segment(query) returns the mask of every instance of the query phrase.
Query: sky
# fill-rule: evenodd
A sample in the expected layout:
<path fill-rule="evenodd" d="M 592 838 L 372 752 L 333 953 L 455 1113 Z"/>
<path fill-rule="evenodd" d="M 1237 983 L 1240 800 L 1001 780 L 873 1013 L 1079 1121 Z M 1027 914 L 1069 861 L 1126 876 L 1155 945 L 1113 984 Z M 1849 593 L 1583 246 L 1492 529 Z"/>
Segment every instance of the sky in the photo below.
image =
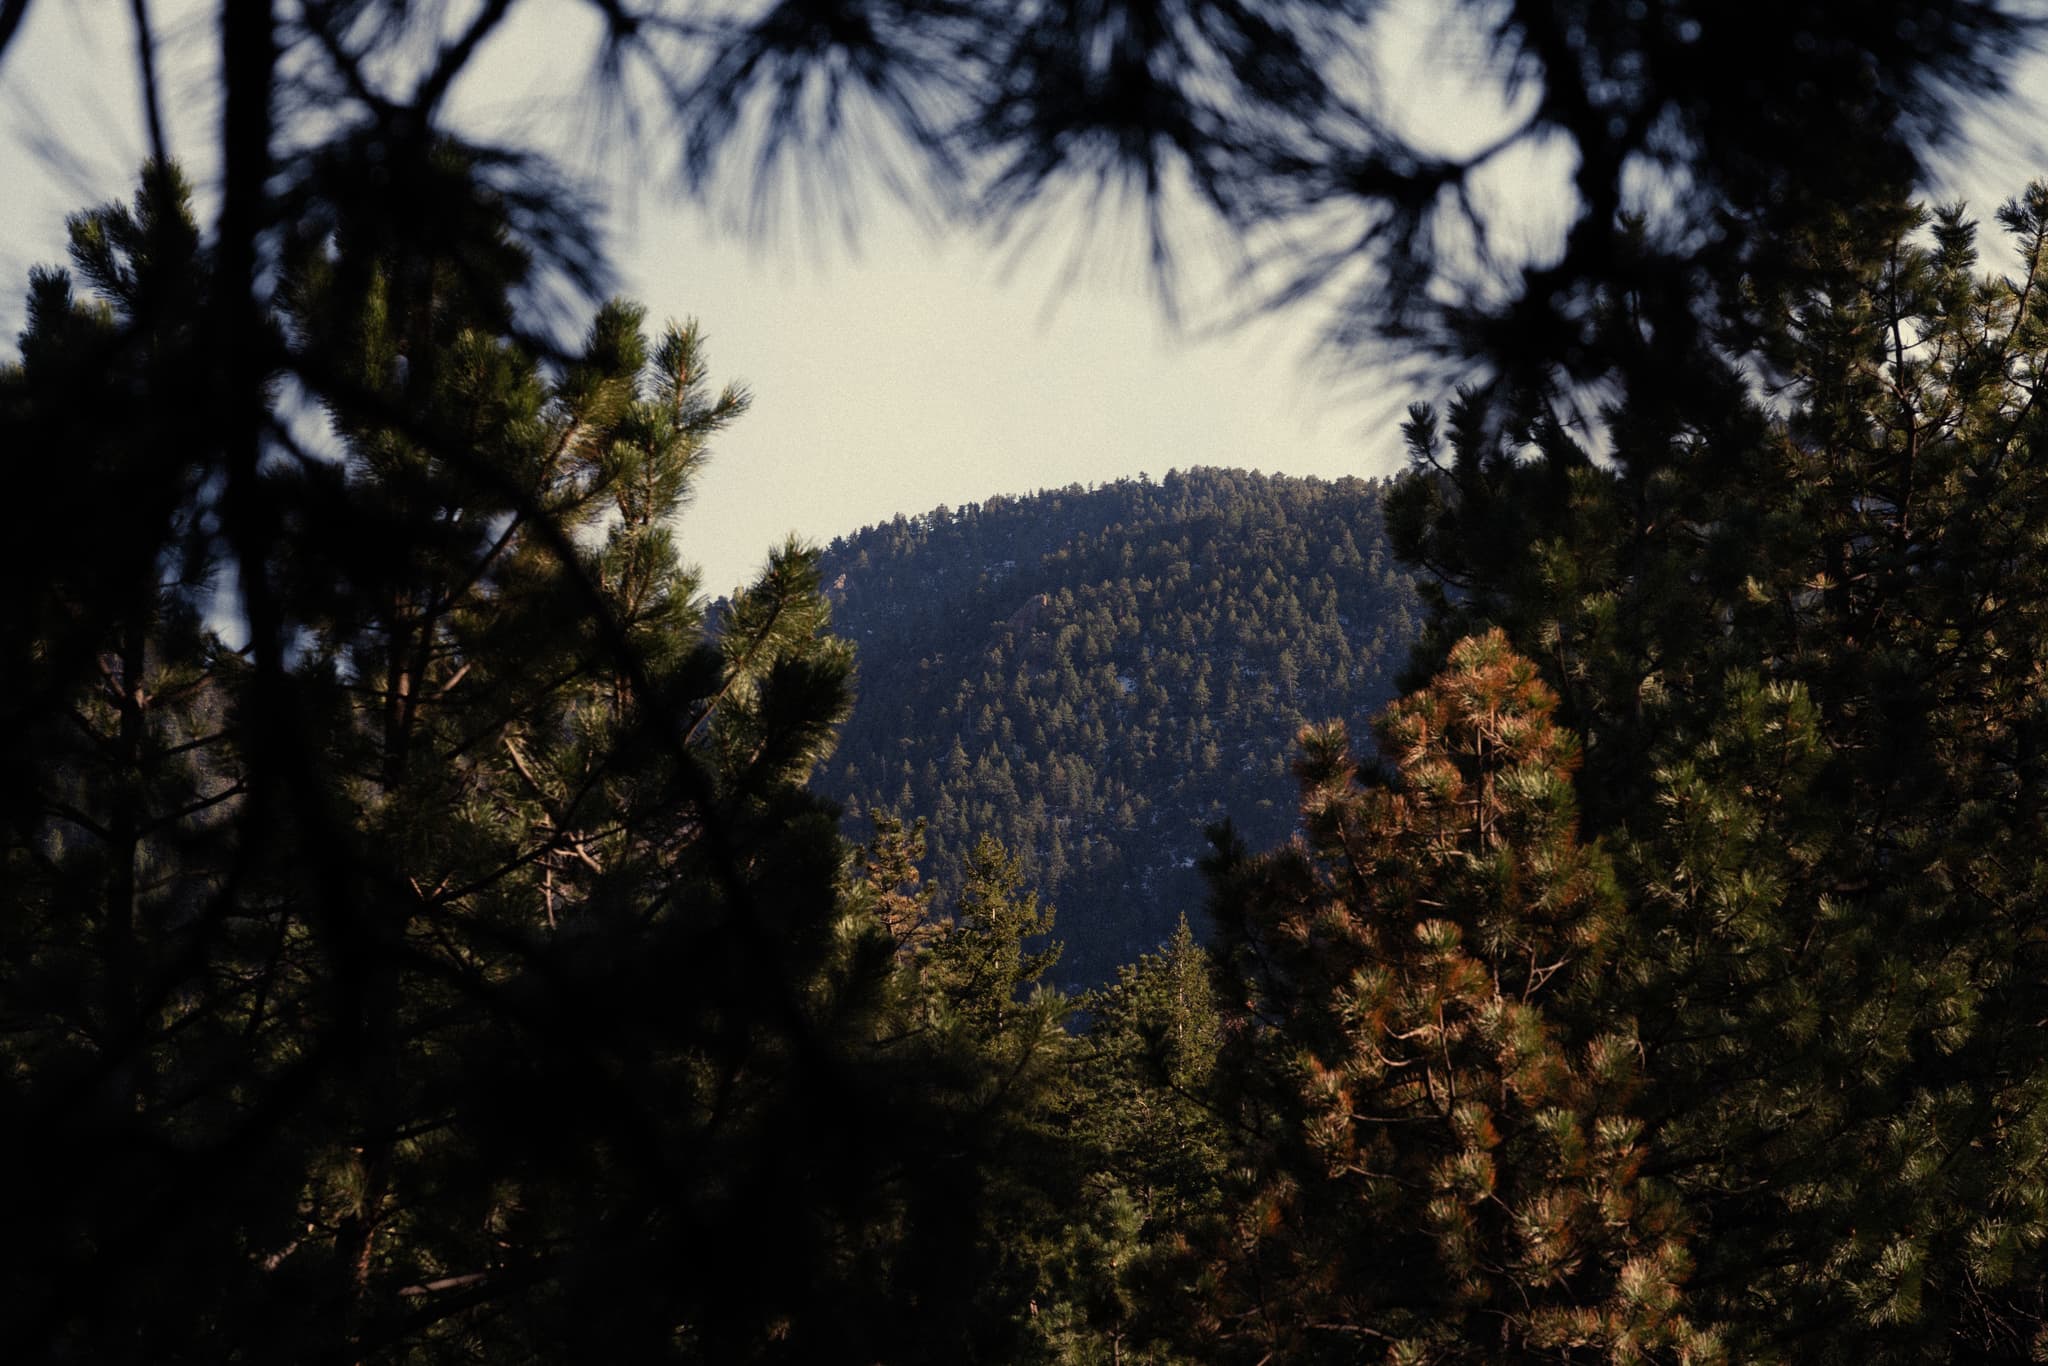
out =
<path fill-rule="evenodd" d="M 713 381 L 742 380 L 755 394 L 752 412 L 719 438 L 678 537 L 713 594 L 750 578 L 769 548 L 793 534 L 818 544 L 876 521 L 1001 495 L 1212 464 L 1330 477 L 1391 474 L 1399 465 L 1398 417 L 1413 395 L 1384 378 L 1316 356 L 1316 312 L 1304 307 L 1225 327 L 1235 304 L 1196 289 L 1188 323 L 1169 325 L 1143 265 L 1136 234 L 1112 222 L 1077 256 L 1078 217 L 1023 254 L 959 231 L 932 230 L 876 198 L 866 202 L 855 242 L 800 221 L 763 240 L 736 232 L 716 210 L 674 194 L 658 164 L 659 144 L 631 153 L 593 129 L 588 109 L 566 102 L 587 36 L 578 6 L 542 2 L 457 89 L 459 119 L 485 133 L 513 124 L 555 150 L 603 205 L 618 291 L 645 304 L 652 323 L 695 316 L 706 332 Z M 27 266 L 60 257 L 65 213 L 129 193 L 145 148 L 124 4 L 114 0 L 46 0 L 32 5 L 0 77 L 0 336 L 18 331 Z M 210 5 L 157 0 L 173 148 L 201 183 L 215 110 L 208 80 Z M 1497 118 L 1426 26 L 1410 25 L 1395 38 L 1405 117 L 1456 142 Z M 2039 152 L 2015 166 L 2011 135 L 1978 139 L 1979 155 L 1948 194 L 1986 183 L 1994 200 L 2048 167 Z M 1559 167 L 1509 166 L 1494 191 L 1540 204 Z"/>

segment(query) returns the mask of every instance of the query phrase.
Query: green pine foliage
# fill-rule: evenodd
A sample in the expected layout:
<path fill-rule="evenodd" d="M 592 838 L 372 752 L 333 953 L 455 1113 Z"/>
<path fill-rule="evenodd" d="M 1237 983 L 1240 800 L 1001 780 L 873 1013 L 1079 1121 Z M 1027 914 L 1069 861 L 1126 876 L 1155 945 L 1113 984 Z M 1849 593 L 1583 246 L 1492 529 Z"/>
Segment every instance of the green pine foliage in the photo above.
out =
<path fill-rule="evenodd" d="M 1293 806 L 1282 753 L 1301 723 L 1333 715 L 1363 720 L 1392 694 L 1387 679 L 1410 644 L 1414 597 L 1382 542 L 1380 485 L 1353 479 L 1332 483 L 1223 470 L 1195 470 L 1086 490 L 1072 488 L 899 519 L 833 543 L 821 560 L 840 631 L 860 649 L 856 708 L 819 783 L 860 818 L 877 809 L 927 821 L 927 872 L 939 887 L 958 888 L 978 838 L 993 834 L 1022 858 L 1035 886 L 1066 909 L 1058 979 L 1070 985 L 1111 982 L 1118 966 L 1159 945 L 1202 893 L 1196 866 L 1206 825 L 1230 815 L 1261 840 L 1284 836 Z"/>
<path fill-rule="evenodd" d="M 1044 981 L 1061 948 L 1049 939 L 1055 912 L 1026 887 L 1021 861 L 989 836 L 976 843 L 954 913 L 937 915 L 915 888 L 919 830 L 879 816 L 863 875 L 898 899 L 884 915 L 899 943 L 895 1004 L 882 1044 L 923 1077 L 933 1104 L 928 1149 L 903 1155 L 912 1188 L 898 1236 L 903 1266 L 919 1268 L 915 1280 L 898 1275 L 889 1295 L 920 1320 L 914 1339 L 919 1359 L 1048 1362 L 1067 1360 L 1046 1339 L 1040 1301 L 1051 1304 L 1055 1274 L 1047 1268 L 1069 1247 L 1064 1231 L 1095 1148 L 1067 1122 L 1076 1044 L 1067 1027 L 1073 1003 Z"/>
<path fill-rule="evenodd" d="M 916 1060 L 955 1125 L 941 1149 L 922 1156 L 899 1244 L 912 1257 L 933 1231 L 954 1227 L 943 1272 L 921 1285 L 948 1289 L 922 1303 L 921 1316 L 952 1325 L 929 1340 L 947 1340 L 972 1359 L 1053 1363 L 1173 1363 L 1202 1359 L 1180 1353 L 1179 1286 L 1189 1268 L 1189 1243 L 1218 1216 L 1230 1148 L 1209 1095 L 1221 1030 L 1208 957 L 1183 919 L 1167 947 L 1121 970 L 1118 983 L 1076 1001 L 1048 988 L 1045 978 L 1058 957 L 1052 909 L 1027 888 L 1022 861 L 990 837 L 978 841 L 952 914 L 938 914 L 917 873 L 921 829 L 878 813 L 875 834 L 856 870 L 860 900 L 872 899 L 899 946 L 892 1028 L 883 1045 Z"/>
<path fill-rule="evenodd" d="M 983 836 L 969 854 L 966 875 L 952 919 L 937 935 L 923 961 L 923 975 L 944 1020 L 992 1038 L 1004 1035 L 1018 1014 L 1044 1010 L 1056 997 L 1046 997 L 1043 1003 L 1021 1000 L 1058 960 L 1063 946 L 1049 940 L 1055 917 L 1052 907 L 1041 904 L 1037 893 L 1026 889 L 1022 861 L 991 836 Z"/>
<path fill-rule="evenodd" d="M 1684 1202 L 1699 1268 L 1686 1291 L 1700 1320 L 1722 1323 L 1738 1359 L 1793 1361 L 2024 1360 L 2048 1351 L 2048 1110 L 2048 986 L 2041 955 L 2043 816 L 2048 513 L 2040 397 L 2048 337 L 2040 280 L 2048 259 L 2048 191 L 2036 186 L 1998 214 L 2018 266 L 1983 273 L 1974 228 L 1959 205 L 1932 212 L 1893 204 L 1810 224 L 1794 242 L 1798 283 L 1747 299 L 1752 352 L 1691 357 L 1684 384 L 1640 385 L 1606 416 L 1613 451 L 1596 461 L 1563 426 L 1469 396 L 1452 407 L 1447 431 L 1425 410 L 1409 426 L 1416 467 L 1390 499 L 1390 527 L 1401 554 L 1434 576 L 1430 668 L 1450 639 L 1493 621 L 1540 664 L 1588 749 L 1577 790 L 1629 896 L 1628 933 L 1601 985 L 1602 1010 L 1637 1021 L 1646 1081 L 1638 1105 L 1658 1172 Z M 1650 346 L 1619 299 L 1608 322 L 1617 346 Z"/>
<path fill-rule="evenodd" d="M 249 1307 L 249 1220 L 266 1219 L 281 1230 L 294 1218 L 299 1134 L 236 1155 L 232 1173 L 202 1145 L 231 1140 L 260 1096 L 222 1081 L 249 1076 L 253 1019 L 269 1012 L 252 970 L 286 947 L 276 927 L 223 914 L 228 887 L 261 878 L 243 859 L 235 816 L 247 797 L 245 742 L 236 721 L 246 662 L 205 624 L 218 557 L 191 505 L 208 477 L 197 452 L 204 415 L 178 399 L 195 385 L 195 314 L 207 290 L 208 262 L 185 206 L 190 189 L 172 167 L 146 167 L 135 203 L 80 213 L 68 225 L 82 293 L 64 270 L 33 271 L 20 363 L 0 369 L 0 441 L 17 482 L 1 544 L 19 583 L 43 588 L 4 595 L 5 839 L 0 851 L 0 1007 L 5 1013 L 0 1111 L 22 1179 L 8 1183 L 7 1221 L 24 1239 L 5 1262 L 5 1335 L 22 1357 L 68 1337 L 67 1318 L 89 1303 L 123 1324 L 178 1324 L 153 1341 L 168 1356 L 198 1335 L 180 1321 L 224 1303 Z M 250 1311 L 242 1322 L 260 1336 L 266 1318 Z"/>
<path fill-rule="evenodd" d="M 434 234 L 392 238 L 345 222 L 297 241 L 276 302 L 278 420 L 256 486 L 285 535 L 273 559 L 231 565 L 291 647 L 281 658 L 222 639 L 252 621 L 215 591 L 240 544 L 221 546 L 215 435 L 188 384 L 208 265 L 175 172 L 150 169 L 137 201 L 75 218 L 71 275 L 38 272 L 20 364 L 0 373 L 1 442 L 49 497 L 10 505 L 6 553 L 46 555 L 52 591 L 9 606 L 7 811 L 0 847 L 0 1107 L 19 1172 L 0 1205 L 12 1237 L 0 1264 L 0 1341 L 9 1360 L 958 1360 L 1014 1315 L 1000 1283 L 963 1302 L 979 1316 L 897 1313 L 899 1304 L 947 1301 L 983 1245 L 980 1159 L 1001 1151 L 977 1066 L 949 1078 L 928 1049 L 900 1048 L 891 935 L 854 894 L 834 808 L 803 786 L 846 710 L 851 650 L 828 637 L 812 557 L 789 549 L 709 624 L 673 525 L 712 436 L 745 408 L 744 391 L 710 386 L 701 335 L 685 324 L 648 341 L 636 306 L 601 307 L 578 348 L 548 361 L 505 328 L 518 254 L 441 255 Z M 452 150 L 431 168 L 440 194 L 487 216 L 492 203 Z M 289 384 L 317 377 L 324 413 L 289 412 Z M 53 509 L 76 518 L 62 539 L 34 526 Z"/>
<path fill-rule="evenodd" d="M 1201 1343 L 1189 1343 L 1182 1294 L 1193 1265 L 1189 1249 L 1207 1236 L 1221 1210 L 1235 1148 L 1213 1098 L 1216 1063 L 1224 1032 L 1208 955 L 1183 917 L 1164 946 L 1119 970 L 1117 981 L 1085 997 L 1089 1027 L 1077 1046 L 1065 1122 L 1087 1149 L 1089 1161 L 1048 1263 L 1039 1329 L 1059 1350 L 1058 1361 L 1076 1363 L 1173 1363 L 1206 1359 Z"/>

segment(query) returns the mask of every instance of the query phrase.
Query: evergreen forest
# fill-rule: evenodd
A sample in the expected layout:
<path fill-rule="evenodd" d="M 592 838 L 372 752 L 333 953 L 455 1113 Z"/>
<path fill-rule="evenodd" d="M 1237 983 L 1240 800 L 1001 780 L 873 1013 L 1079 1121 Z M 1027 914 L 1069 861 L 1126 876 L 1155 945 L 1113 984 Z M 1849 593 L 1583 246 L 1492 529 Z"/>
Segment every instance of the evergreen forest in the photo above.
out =
<path fill-rule="evenodd" d="M 1415 591 L 1384 542 L 1382 485 L 1355 479 L 1331 482 L 1198 468 L 1165 476 L 999 499 L 869 528 L 826 546 L 819 561 L 835 632 L 857 647 L 856 703 L 815 785 L 842 803 L 856 833 L 867 810 L 926 822 L 925 874 L 939 889 L 958 888 L 976 842 L 991 835 L 1022 858 L 1033 888 L 1058 904 L 1061 956 L 1049 976 L 1071 986 L 1097 985 L 1161 942 L 1201 904 L 1205 828 L 1230 817 L 1255 844 L 1279 844 L 1294 826 L 1296 799 L 1288 758 L 1295 733 L 1310 720 L 1343 719 L 1361 730 L 1387 701 L 1416 629 Z"/>
<path fill-rule="evenodd" d="M 690 496 L 754 398 L 690 322 L 606 293 L 599 213 L 531 146 L 464 131 L 450 94 L 521 1 L 237 0 L 204 9 L 214 141 L 200 173 L 169 157 L 160 17 L 135 0 L 131 62 L 149 155 L 130 184 L 80 207 L 23 282 L 26 317 L 0 383 L 0 1119 L 0 1361 L 67 1363 L 1192 1363 L 1911 1364 L 2048 1361 L 2048 404 L 2048 181 L 1977 207 L 1930 194 L 1973 118 L 2001 112 L 2039 16 L 1995 0 L 1868 0 L 1854 7 L 1641 0 L 1447 0 L 1439 16 L 1507 110 L 1498 140 L 1445 150 L 1385 105 L 1355 62 L 1386 37 L 1374 1 L 568 1 L 600 36 L 576 95 L 691 194 L 809 176 L 828 199 L 872 152 L 888 190 L 962 222 L 1027 231 L 1072 192 L 1135 202 L 1166 303 L 1184 211 L 1232 244 L 1263 307 L 1331 306 L 1331 354 L 1413 391 L 1399 473 L 1330 483 L 1207 469 L 1001 499 L 772 550 L 753 582 L 714 603 L 690 566 Z M 1520 254 L 1486 178 L 1496 157 L 1569 150 L 1556 250 Z M 0 64 L 19 30 L 48 0 L 0 0 Z"/>

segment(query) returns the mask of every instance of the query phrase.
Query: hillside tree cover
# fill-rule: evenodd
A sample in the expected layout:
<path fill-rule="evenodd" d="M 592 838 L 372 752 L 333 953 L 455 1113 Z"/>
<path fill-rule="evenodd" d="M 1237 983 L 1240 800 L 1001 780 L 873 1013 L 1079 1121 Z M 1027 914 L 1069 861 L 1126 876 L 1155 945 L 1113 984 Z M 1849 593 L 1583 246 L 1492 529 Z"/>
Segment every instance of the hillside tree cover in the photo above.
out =
<path fill-rule="evenodd" d="M 837 629 L 859 649 L 855 707 L 816 782 L 858 819 L 875 810 L 926 819 L 929 884 L 959 889 L 971 849 L 990 834 L 1023 858 L 1033 887 L 1062 907 L 1058 982 L 1100 986 L 1140 954 L 1158 947 L 1200 897 L 1205 826 L 1230 817 L 1251 842 L 1277 842 L 1292 826 L 1294 802 L 1284 756 L 1295 730 L 1310 720 L 1345 718 L 1362 725 L 1387 699 L 1415 632 L 1416 599 L 1383 540 L 1381 485 L 1200 469 L 939 510 L 837 538 L 819 558 Z"/>

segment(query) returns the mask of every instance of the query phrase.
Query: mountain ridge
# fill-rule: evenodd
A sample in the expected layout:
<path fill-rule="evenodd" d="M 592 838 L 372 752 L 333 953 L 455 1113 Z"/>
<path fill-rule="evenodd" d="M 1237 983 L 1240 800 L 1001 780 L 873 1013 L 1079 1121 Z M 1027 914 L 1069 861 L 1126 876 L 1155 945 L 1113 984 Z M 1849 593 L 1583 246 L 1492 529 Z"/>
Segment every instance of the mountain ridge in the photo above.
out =
<path fill-rule="evenodd" d="M 1385 484 L 1206 467 L 1088 487 L 1072 486 L 896 518 L 835 539 L 819 556 L 836 630 L 859 649 L 858 701 L 818 787 L 844 804 L 854 835 L 871 809 L 928 821 L 927 875 L 943 889 L 958 887 L 966 853 L 981 834 L 993 834 L 1021 856 L 1039 890 L 1058 904 L 1066 955 L 1055 975 L 1069 987 L 1097 982 L 1168 937 L 1181 913 L 1199 921 L 1204 826 L 1229 816 L 1256 842 L 1283 840 L 1293 827 L 1292 739 L 1301 723 L 1341 717 L 1358 730 L 1389 698 L 1419 613 L 1411 582 L 1395 565 L 1380 523 Z"/>

